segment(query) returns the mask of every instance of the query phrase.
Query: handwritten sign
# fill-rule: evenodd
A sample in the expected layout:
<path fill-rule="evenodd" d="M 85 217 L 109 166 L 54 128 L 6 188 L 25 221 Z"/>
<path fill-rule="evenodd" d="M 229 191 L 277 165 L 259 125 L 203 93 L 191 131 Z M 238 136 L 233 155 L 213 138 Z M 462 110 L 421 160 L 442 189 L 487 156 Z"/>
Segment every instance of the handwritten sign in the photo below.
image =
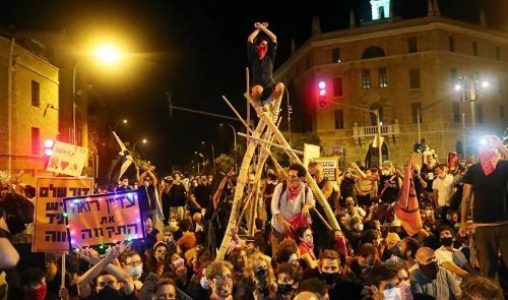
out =
<path fill-rule="evenodd" d="M 336 181 L 339 169 L 338 165 L 339 159 L 336 155 L 332 157 L 328 157 L 316 158 L 313 160 L 322 166 L 323 176 L 327 178 L 328 180 L 332 181 Z"/>
<path fill-rule="evenodd" d="M 37 178 L 34 226 L 32 241 L 32 252 L 60 251 L 67 251 L 69 246 L 67 236 L 67 232 L 65 224 L 63 198 L 74 196 L 85 196 L 91 194 L 93 190 L 94 183 L 93 179 L 89 178 L 49 177 Z"/>
<path fill-rule="evenodd" d="M 56 141 L 53 148 L 52 155 L 50 156 L 46 170 L 50 172 L 58 173 L 76 177 L 81 175 L 84 165 L 87 159 L 87 149 L 83 147 Z"/>
<path fill-rule="evenodd" d="M 307 168 L 310 161 L 312 161 L 316 158 L 319 158 L 320 156 L 320 146 L 311 144 L 304 143 L 304 156 L 303 163 L 305 168 Z"/>
<path fill-rule="evenodd" d="M 108 243 L 114 243 L 125 240 L 130 240 L 144 238 L 143 225 L 140 212 L 138 199 L 136 190 L 123 193 L 117 193 L 94 195 L 87 197 L 73 197 L 64 199 L 65 210 L 68 224 L 67 228 L 69 233 L 71 248 L 78 246 L 82 247 Z"/>

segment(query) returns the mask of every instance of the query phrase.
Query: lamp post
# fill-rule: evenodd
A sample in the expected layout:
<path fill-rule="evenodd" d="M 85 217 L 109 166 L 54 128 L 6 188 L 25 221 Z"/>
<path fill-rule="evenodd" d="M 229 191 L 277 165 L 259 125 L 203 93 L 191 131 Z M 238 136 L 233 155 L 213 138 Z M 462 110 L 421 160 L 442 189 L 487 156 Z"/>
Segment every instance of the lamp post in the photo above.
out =
<path fill-rule="evenodd" d="M 236 151 L 237 147 L 236 128 L 232 125 L 227 123 L 220 123 L 219 126 L 227 126 L 231 128 L 233 132 L 233 143 L 234 151 Z"/>
<path fill-rule="evenodd" d="M 125 124 L 129 123 L 128 122 L 128 120 L 126 119 L 122 119 L 124 120 L 120 120 L 115 123 L 114 128 L 115 133 L 117 129 L 117 128 L 120 123 Z"/>
<path fill-rule="evenodd" d="M 382 160 L 382 148 L 381 137 L 382 124 L 380 118 L 380 111 L 379 109 L 373 110 L 353 105 L 340 102 L 333 101 L 333 103 L 347 107 L 354 109 L 371 113 L 376 117 L 376 125 L 377 129 L 376 136 L 378 142 L 377 144 L 379 160 L 379 167 L 381 170 Z"/>
<path fill-rule="evenodd" d="M 215 158 L 215 154 L 214 145 L 212 143 L 208 142 L 209 145 L 210 145 L 211 149 L 212 158 L 210 159 L 212 159 L 212 163 L 214 175 L 216 172 L 216 167 Z M 207 142 L 203 141 L 201 141 L 201 144 L 204 145 L 207 143 Z"/>
<path fill-rule="evenodd" d="M 106 64 L 110 65 L 116 63 L 120 58 L 120 53 L 118 49 L 110 45 L 102 45 L 95 50 L 94 56 L 100 61 Z M 72 78 L 72 142 L 75 146 L 77 141 L 76 128 L 76 108 L 77 110 L 76 101 L 76 78 L 78 67 L 81 63 L 81 60 L 78 59 L 74 65 L 73 69 Z"/>
<path fill-rule="evenodd" d="M 136 141 L 133 146 L 133 153 L 135 153 L 135 150 L 138 143 L 139 142 L 140 142 L 141 140 L 142 144 L 147 144 L 148 142 L 149 141 L 145 138 L 142 139 L 137 141 Z"/>
<path fill-rule="evenodd" d="M 479 88 L 484 89 L 488 89 L 490 86 L 490 82 L 487 80 L 480 80 L 478 75 L 476 73 L 472 73 L 468 76 L 460 76 L 458 81 L 454 86 L 455 91 L 460 92 L 460 98 L 463 103 L 462 122 L 462 129 L 463 147 L 464 157 L 466 157 L 466 139 L 465 112 L 466 104 L 468 101 L 470 105 L 471 117 L 471 131 L 474 136 L 476 129 L 476 102 L 478 99 L 478 92 Z"/>

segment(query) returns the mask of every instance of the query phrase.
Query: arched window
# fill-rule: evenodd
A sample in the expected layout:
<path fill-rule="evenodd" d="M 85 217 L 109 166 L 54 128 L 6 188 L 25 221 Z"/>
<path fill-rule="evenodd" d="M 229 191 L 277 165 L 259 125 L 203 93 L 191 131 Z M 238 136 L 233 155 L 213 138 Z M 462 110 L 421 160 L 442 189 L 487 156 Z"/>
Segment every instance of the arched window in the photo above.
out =
<path fill-rule="evenodd" d="M 384 57 L 385 55 L 385 53 L 383 49 L 379 47 L 375 46 L 372 46 L 363 51 L 361 59 L 370 59 L 380 57 Z"/>

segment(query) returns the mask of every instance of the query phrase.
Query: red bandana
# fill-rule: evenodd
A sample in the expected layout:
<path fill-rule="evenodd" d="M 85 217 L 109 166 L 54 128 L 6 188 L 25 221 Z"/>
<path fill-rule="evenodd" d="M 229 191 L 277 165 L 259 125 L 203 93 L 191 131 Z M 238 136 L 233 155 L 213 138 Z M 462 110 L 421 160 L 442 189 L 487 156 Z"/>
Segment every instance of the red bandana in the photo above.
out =
<path fill-rule="evenodd" d="M 494 172 L 495 171 L 498 159 L 497 158 L 496 152 L 490 149 L 486 149 L 480 152 L 480 163 L 484 174 L 487 176 Z"/>
<path fill-rule="evenodd" d="M 267 45 L 262 44 L 257 47 L 257 54 L 259 59 L 262 60 L 265 56 L 268 50 L 268 49 Z"/>
<path fill-rule="evenodd" d="M 301 184 L 295 189 L 294 189 L 288 186 L 287 191 L 287 200 L 288 202 L 292 201 L 299 195 L 301 188 Z"/>

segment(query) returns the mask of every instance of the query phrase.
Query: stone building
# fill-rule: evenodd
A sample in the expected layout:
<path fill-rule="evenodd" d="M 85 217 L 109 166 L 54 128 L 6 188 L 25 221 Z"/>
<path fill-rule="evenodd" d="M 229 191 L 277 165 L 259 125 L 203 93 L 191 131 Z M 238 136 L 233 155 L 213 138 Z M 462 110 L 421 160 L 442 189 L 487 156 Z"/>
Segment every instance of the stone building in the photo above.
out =
<path fill-rule="evenodd" d="M 22 170 L 27 178 L 23 180 L 31 182 L 30 178 L 44 173 L 46 159 L 43 153 L 44 141 L 48 139 L 54 140 L 58 137 L 59 91 L 59 69 L 50 63 L 47 59 L 28 50 L 6 34 L 0 37 L 0 98 L 0 170 L 11 170 L 11 174 L 17 174 Z"/>
<path fill-rule="evenodd" d="M 275 77 L 287 84 L 294 112 L 292 127 L 297 131 L 311 130 L 319 135 L 323 149 L 324 155 L 341 155 L 346 162 L 365 161 L 369 147 L 377 133 L 376 118 L 369 110 L 379 111 L 382 125 L 381 132 L 384 139 L 383 154 L 396 163 L 404 163 L 415 144 L 422 138 L 438 155 L 441 161 L 446 162 L 446 155 L 450 151 L 473 153 L 477 143 L 477 136 L 483 133 L 500 133 L 507 124 L 508 118 L 506 114 L 508 89 L 506 89 L 508 65 L 508 34 L 487 28 L 483 13 L 480 24 L 476 25 L 448 19 L 441 16 L 435 0 L 430 0 L 426 17 L 402 20 L 388 16 L 357 26 L 353 20 L 349 29 L 321 33 L 318 18 L 313 19 L 312 35 L 276 72 Z M 320 96 L 319 82 L 325 83 L 325 96 Z M 370 161 L 370 165 L 377 165 L 377 156 Z"/>

